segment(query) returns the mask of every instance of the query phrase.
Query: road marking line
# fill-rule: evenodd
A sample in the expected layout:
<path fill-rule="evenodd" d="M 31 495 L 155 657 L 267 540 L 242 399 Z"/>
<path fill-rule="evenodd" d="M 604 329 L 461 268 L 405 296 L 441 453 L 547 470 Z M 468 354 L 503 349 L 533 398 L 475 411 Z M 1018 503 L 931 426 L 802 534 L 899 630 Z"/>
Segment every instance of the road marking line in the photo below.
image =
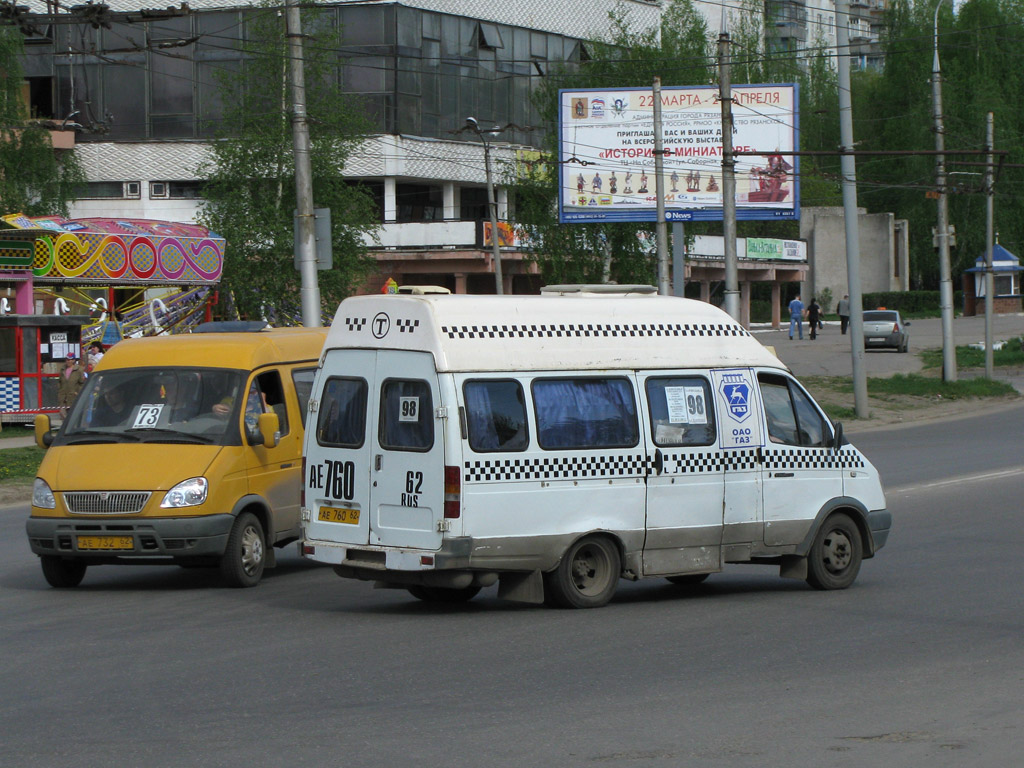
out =
<path fill-rule="evenodd" d="M 887 494 L 906 494 L 924 490 L 928 490 L 965 483 L 969 483 L 1000 478 L 1024 473 L 1024 467 L 1017 467 L 998 471 L 964 475 L 928 483 L 886 489 Z"/>

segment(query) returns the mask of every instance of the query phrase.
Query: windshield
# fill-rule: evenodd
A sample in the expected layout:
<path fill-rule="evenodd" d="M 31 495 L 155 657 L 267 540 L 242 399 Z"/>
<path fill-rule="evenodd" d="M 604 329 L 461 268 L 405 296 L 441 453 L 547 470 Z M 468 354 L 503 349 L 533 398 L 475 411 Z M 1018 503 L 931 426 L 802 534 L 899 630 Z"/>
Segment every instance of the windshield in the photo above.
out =
<path fill-rule="evenodd" d="M 239 442 L 237 408 L 245 378 L 245 372 L 233 370 L 176 367 L 172 368 L 147 368 L 113 369 L 92 374 L 81 394 L 77 399 L 59 439 L 68 444 L 90 442 L 178 442 L 223 444 Z"/>

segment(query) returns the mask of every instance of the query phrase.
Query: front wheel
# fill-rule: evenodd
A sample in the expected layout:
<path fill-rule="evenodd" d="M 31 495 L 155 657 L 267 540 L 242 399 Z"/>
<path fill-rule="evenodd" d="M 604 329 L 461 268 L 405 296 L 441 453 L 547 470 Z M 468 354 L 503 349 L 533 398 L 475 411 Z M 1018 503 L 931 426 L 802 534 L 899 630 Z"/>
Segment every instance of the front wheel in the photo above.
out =
<path fill-rule="evenodd" d="M 618 548 L 611 540 L 603 536 L 591 536 L 579 540 L 569 547 L 556 569 L 544 575 L 546 597 L 555 605 L 570 608 L 593 608 L 602 606 L 609 602 L 615 591 L 621 570 L 621 560 Z"/>
<path fill-rule="evenodd" d="M 42 570 L 45 578 L 49 585 L 56 588 L 70 588 L 77 587 L 83 579 L 87 568 L 87 563 L 81 559 L 73 560 L 50 555 L 44 555 L 40 557 Z"/>
<path fill-rule="evenodd" d="M 850 586 L 857 577 L 862 560 L 863 546 L 860 533 L 855 523 L 846 514 L 838 513 L 830 516 L 824 523 L 818 532 L 809 554 L 807 582 L 814 588 L 824 590 L 844 589 Z"/>
<path fill-rule="evenodd" d="M 481 587 L 452 588 L 412 585 L 407 588 L 411 595 L 423 601 L 428 602 L 454 604 L 468 602 L 480 591 Z"/>
<path fill-rule="evenodd" d="M 260 581 L 266 561 L 266 547 L 262 525 L 253 513 L 244 512 L 238 516 L 229 536 L 227 546 L 220 562 L 221 574 L 228 585 L 234 587 L 253 587 Z"/>

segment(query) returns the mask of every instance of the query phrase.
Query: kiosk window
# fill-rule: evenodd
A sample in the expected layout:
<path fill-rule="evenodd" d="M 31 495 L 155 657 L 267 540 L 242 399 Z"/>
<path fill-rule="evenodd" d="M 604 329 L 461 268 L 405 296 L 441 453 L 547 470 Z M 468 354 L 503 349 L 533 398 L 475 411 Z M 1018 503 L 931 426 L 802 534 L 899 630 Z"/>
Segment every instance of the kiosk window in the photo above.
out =
<path fill-rule="evenodd" d="M 640 441 L 635 398 L 629 381 L 622 378 L 585 378 L 581 379 L 546 379 L 534 381 L 532 389 L 536 416 L 539 443 L 543 449 L 577 449 L 627 447 L 635 446 Z"/>
<path fill-rule="evenodd" d="M 367 398 L 367 382 L 362 379 L 331 378 L 326 382 L 320 401 L 317 429 L 317 441 L 321 445 L 349 448 L 360 448 L 365 441 Z"/>
<path fill-rule="evenodd" d="M 520 382 L 513 380 L 468 381 L 464 386 L 469 445 L 474 452 L 522 451 L 527 447 L 529 440 L 523 391 Z"/>
<path fill-rule="evenodd" d="M 710 387 L 707 381 L 699 377 L 673 377 L 669 378 L 650 378 L 645 382 L 651 421 L 651 432 L 655 445 L 662 446 L 709 445 L 715 442 L 715 422 L 711 399 Z"/>
<path fill-rule="evenodd" d="M 384 381 L 381 391 L 380 420 L 378 437 L 381 448 L 393 450 L 427 451 L 432 447 L 434 438 L 432 398 L 428 382 L 420 380 L 402 380 L 392 379 Z"/>

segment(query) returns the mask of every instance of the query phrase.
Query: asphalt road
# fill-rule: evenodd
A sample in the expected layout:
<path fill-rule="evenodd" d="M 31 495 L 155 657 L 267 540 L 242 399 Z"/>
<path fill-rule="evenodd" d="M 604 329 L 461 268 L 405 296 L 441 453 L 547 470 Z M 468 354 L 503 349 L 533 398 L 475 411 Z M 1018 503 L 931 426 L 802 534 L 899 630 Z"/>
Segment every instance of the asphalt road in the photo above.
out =
<path fill-rule="evenodd" d="M 1024 406 L 989 416 L 867 433 L 854 437 L 884 474 L 896 523 L 889 545 L 864 565 L 857 583 L 846 592 L 818 593 L 765 567 L 731 567 L 699 588 L 680 588 L 658 580 L 622 584 L 612 604 L 595 611 L 564 611 L 503 603 L 488 589 L 466 606 L 444 608 L 423 604 L 402 593 L 344 581 L 291 555 L 254 590 L 224 590 L 213 573 L 173 568 L 109 567 L 92 568 L 79 590 L 48 589 L 24 539 L 25 507 L 0 509 L 0 766 L 234 766 L 249 765 L 614 766 L 998 766 L 1018 764 L 1024 713 L 1024 620 L 1020 609 L 1024 578 L 1017 566 L 1023 476 L 1019 452 Z"/>

